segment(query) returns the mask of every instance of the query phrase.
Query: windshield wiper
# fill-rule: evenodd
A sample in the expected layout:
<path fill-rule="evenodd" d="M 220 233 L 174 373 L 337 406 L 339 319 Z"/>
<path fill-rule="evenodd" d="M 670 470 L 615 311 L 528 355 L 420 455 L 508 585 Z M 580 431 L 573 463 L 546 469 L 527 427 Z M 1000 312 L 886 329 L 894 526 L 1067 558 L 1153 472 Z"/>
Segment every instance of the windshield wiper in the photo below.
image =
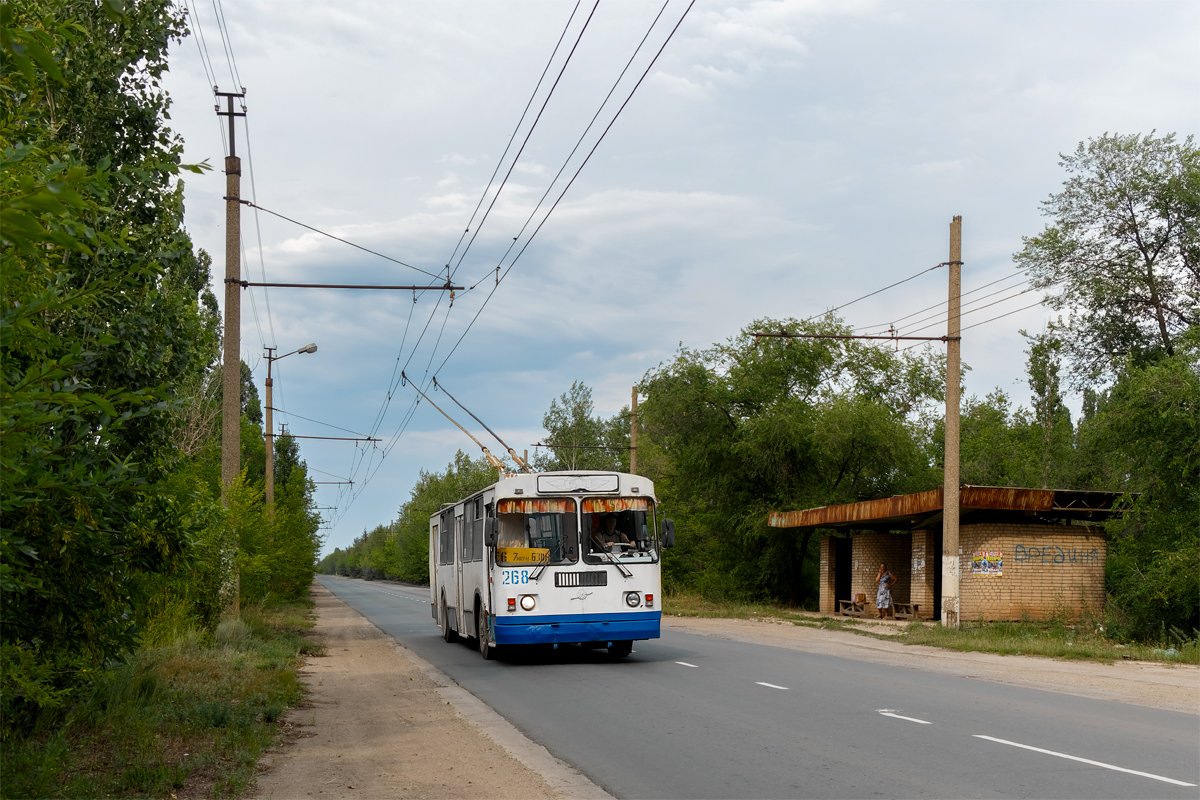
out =
<path fill-rule="evenodd" d="M 629 578 L 633 577 L 633 573 L 627 569 L 625 565 L 621 564 L 611 553 L 603 550 L 596 550 L 596 554 L 604 556 L 609 562 L 617 567 L 624 577 Z"/>
<path fill-rule="evenodd" d="M 531 576 L 530 579 L 535 582 L 539 580 L 541 575 L 548 565 L 550 560 L 550 551 L 548 549 L 545 556 L 539 564 Z"/>

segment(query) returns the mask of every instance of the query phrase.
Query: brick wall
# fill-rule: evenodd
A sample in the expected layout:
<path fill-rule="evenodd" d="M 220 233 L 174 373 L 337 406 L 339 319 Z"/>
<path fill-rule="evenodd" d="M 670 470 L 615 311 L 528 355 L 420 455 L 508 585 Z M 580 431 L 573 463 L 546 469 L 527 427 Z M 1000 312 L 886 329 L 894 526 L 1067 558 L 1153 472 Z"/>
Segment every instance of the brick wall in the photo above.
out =
<path fill-rule="evenodd" d="M 908 602 L 919 604 L 919 615 L 921 619 L 934 620 L 938 601 L 935 591 L 937 574 L 941 568 L 941 553 L 935 549 L 937 541 L 935 530 L 916 530 L 911 533 L 911 585 Z"/>
<path fill-rule="evenodd" d="M 912 581 L 911 534 L 891 534 L 869 533 L 852 537 L 852 562 L 851 590 L 853 594 L 862 593 L 866 594 L 868 614 L 876 614 L 875 602 L 878 583 L 875 578 L 881 563 L 886 563 L 890 572 L 898 579 L 892 590 L 893 602 L 909 602 Z"/>
<path fill-rule="evenodd" d="M 1087 610 L 1097 615 L 1103 610 L 1106 545 L 1102 529 L 1079 526 L 997 524 L 963 525 L 960 530 L 960 607 L 962 620 L 1018 620 L 1025 616 L 1043 618 L 1061 614 L 1077 616 Z M 1002 553 L 1002 575 L 972 575 L 972 557 L 975 551 L 998 551 Z"/>

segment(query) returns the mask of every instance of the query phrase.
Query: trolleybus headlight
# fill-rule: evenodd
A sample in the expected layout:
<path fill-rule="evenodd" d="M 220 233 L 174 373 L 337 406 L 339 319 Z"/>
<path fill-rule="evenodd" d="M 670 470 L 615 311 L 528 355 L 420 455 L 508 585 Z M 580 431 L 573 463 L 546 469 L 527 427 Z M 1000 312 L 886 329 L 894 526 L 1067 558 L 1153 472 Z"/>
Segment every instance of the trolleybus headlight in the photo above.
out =
<path fill-rule="evenodd" d="M 531 595 L 525 595 L 521 597 L 520 602 L 521 608 L 526 611 L 532 611 L 535 607 L 536 603 L 535 598 Z"/>
<path fill-rule="evenodd" d="M 625 601 L 628 607 L 638 607 L 642 603 L 638 592 L 625 592 Z"/>
<path fill-rule="evenodd" d="M 516 608 L 516 598 L 511 597 L 507 599 L 508 611 L 515 612 Z"/>

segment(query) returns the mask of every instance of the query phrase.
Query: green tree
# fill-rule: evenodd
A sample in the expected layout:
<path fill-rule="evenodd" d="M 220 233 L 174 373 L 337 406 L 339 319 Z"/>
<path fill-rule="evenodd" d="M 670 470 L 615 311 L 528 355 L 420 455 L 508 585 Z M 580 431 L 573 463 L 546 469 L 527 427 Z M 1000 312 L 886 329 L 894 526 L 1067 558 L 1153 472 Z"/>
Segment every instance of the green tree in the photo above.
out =
<path fill-rule="evenodd" d="M 0 295 L 0 458 L 5 479 L 0 506 L 0 691 L 5 736 L 27 725 L 41 709 L 60 703 L 85 669 L 133 647 L 151 579 L 178 566 L 199 521 L 168 481 L 179 457 L 170 443 L 179 388 L 211 364 L 217 339 L 205 260 L 196 257 L 182 225 L 179 143 L 165 125 L 167 98 L 159 85 L 169 41 L 181 33 L 181 16 L 166 2 L 142 2 L 120 11 L 116 3 L 51 1 L 0 5 Z"/>
<path fill-rule="evenodd" d="M 535 456 L 535 467 L 542 471 L 565 470 L 626 470 L 630 461 L 628 456 L 630 415 L 628 407 L 608 420 L 595 414 L 591 388 L 581 381 L 575 381 L 567 392 L 553 400 L 542 420 L 549 452 Z"/>
<path fill-rule="evenodd" d="M 927 354 L 907 355 L 840 339 L 755 339 L 754 331 L 847 335 L 850 330 L 832 317 L 818 322 L 759 320 L 733 340 L 706 350 L 681 349 L 675 358 L 647 375 L 639 388 L 648 397 L 638 414 L 643 421 L 646 474 L 655 480 L 659 497 L 688 533 L 665 565 L 667 578 L 715 594 L 778 598 L 800 603 L 815 592 L 813 532 L 767 528 L 766 512 L 845 502 L 936 486 L 932 444 L 919 422 L 941 394 L 942 361 Z"/>
<path fill-rule="evenodd" d="M 1197 322 L 1197 304 L 1200 298 L 1200 158 L 1191 135 L 1180 143 L 1172 133 L 1163 137 L 1109 134 L 1080 143 L 1075 152 L 1060 158 L 1069 176 L 1062 190 L 1043 203 L 1043 212 L 1052 221 L 1040 235 L 1024 239 L 1024 248 L 1013 257 L 1020 267 L 1028 269 L 1035 287 L 1047 290 L 1046 303 L 1069 314 L 1059 331 L 1076 389 L 1100 379 L 1111 380 L 1127 356 L 1138 363 L 1174 352 L 1178 335 Z"/>

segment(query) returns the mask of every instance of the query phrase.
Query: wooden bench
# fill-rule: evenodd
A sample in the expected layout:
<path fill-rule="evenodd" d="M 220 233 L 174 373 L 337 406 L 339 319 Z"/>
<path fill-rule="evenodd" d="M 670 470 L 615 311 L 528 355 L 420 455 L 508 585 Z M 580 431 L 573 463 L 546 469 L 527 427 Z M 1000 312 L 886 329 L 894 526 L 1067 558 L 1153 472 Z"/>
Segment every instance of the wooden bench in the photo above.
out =
<path fill-rule="evenodd" d="M 895 619 L 904 619 L 911 620 L 919 618 L 919 604 L 913 603 L 903 603 L 893 602 L 893 611 Z"/>
<path fill-rule="evenodd" d="M 838 613 L 845 616 L 864 617 L 866 606 L 866 595 L 863 593 L 857 593 L 853 600 L 838 600 Z"/>

